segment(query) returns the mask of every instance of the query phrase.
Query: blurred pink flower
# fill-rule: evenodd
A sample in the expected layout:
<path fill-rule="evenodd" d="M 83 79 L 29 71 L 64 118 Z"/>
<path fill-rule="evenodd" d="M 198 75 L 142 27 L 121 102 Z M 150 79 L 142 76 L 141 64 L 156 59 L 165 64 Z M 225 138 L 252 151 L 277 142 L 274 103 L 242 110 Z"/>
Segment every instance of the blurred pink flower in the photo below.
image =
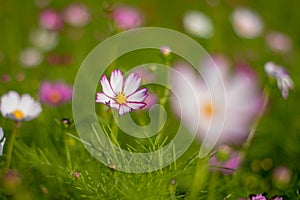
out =
<path fill-rule="evenodd" d="M 128 6 L 117 6 L 112 12 L 112 18 L 117 28 L 121 30 L 127 30 L 136 28 L 142 25 L 143 19 L 143 17 L 141 13 L 136 9 L 132 7 Z"/>
<path fill-rule="evenodd" d="M 279 166 L 275 168 L 273 172 L 273 178 L 277 183 L 282 184 L 288 184 L 290 181 L 292 177 L 292 174 L 290 169 L 284 166 Z"/>
<path fill-rule="evenodd" d="M 53 30 L 57 30 L 63 27 L 63 23 L 62 19 L 60 15 L 61 14 L 56 11 L 51 9 L 45 9 L 40 15 L 39 20 L 40 26 L 46 29 Z"/>
<path fill-rule="evenodd" d="M 268 46 L 273 52 L 278 53 L 286 53 L 290 51 L 292 47 L 292 42 L 289 36 L 283 33 L 279 32 L 271 31 L 273 32 L 268 33 L 266 37 L 266 41 Z"/>
<path fill-rule="evenodd" d="M 62 54 L 56 53 L 52 53 L 50 54 L 46 57 L 47 64 L 48 63 L 50 65 L 62 66 L 66 66 L 72 64 L 74 60 L 74 57 L 70 54 Z"/>
<path fill-rule="evenodd" d="M 206 144 L 224 144 L 233 143 L 238 144 L 244 141 L 247 137 L 249 133 L 249 129 L 260 111 L 262 106 L 262 99 L 261 94 L 258 88 L 256 79 L 248 74 L 241 70 L 237 71 L 233 74 L 229 74 L 229 70 L 226 66 L 207 64 L 201 65 L 200 73 L 201 77 L 194 72 L 189 65 L 185 64 L 175 65 L 175 68 L 180 75 L 171 74 L 171 78 L 172 88 L 178 99 L 171 102 L 176 113 L 189 128 L 194 131 L 195 124 L 198 124 L 197 132 L 200 139 L 206 139 Z"/>
<path fill-rule="evenodd" d="M 84 4 L 72 3 L 74 4 L 70 4 L 63 12 L 63 20 L 67 23 L 75 27 L 82 27 L 88 24 L 90 20 L 90 14 L 88 9 Z"/>
<path fill-rule="evenodd" d="M 158 100 L 157 95 L 153 94 L 154 93 L 149 93 L 148 96 L 145 101 L 146 105 L 147 106 L 143 107 L 143 109 L 148 110 L 155 104 L 156 104 Z"/>
<path fill-rule="evenodd" d="M 44 103 L 51 106 L 58 106 L 71 100 L 72 96 L 72 87 L 63 82 L 53 82 L 45 81 L 41 84 L 40 88 L 39 93 L 40 100 Z"/>
<path fill-rule="evenodd" d="M 240 166 L 242 159 L 242 158 L 239 152 L 233 151 L 230 147 L 225 145 L 221 145 L 218 149 L 217 153 L 213 156 L 210 158 L 209 163 L 213 170 L 218 170 L 226 174 L 231 174 Z"/>
<path fill-rule="evenodd" d="M 154 80 L 154 76 L 152 72 L 151 74 L 151 71 L 145 68 L 138 68 L 132 71 L 137 74 L 137 75 L 141 77 L 141 80 L 143 84 L 151 82 Z"/>
<path fill-rule="evenodd" d="M 244 8 L 240 7 L 236 9 L 235 9 L 231 17 L 232 24 L 235 32 L 239 36 L 243 38 L 251 39 L 257 37 L 262 33 L 263 27 L 264 26 L 262 21 L 258 14 L 251 10 L 247 8 Z"/>

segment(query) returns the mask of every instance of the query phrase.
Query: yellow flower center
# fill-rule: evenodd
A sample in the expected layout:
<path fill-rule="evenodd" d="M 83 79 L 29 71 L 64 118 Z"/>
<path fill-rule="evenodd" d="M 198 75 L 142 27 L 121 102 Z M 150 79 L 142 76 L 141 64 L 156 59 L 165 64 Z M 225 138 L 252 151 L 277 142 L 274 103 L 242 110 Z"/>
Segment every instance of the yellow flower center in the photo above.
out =
<path fill-rule="evenodd" d="M 50 98 L 51 102 L 56 103 L 60 101 L 61 100 L 61 96 L 59 92 L 55 91 L 54 91 L 50 94 Z"/>
<path fill-rule="evenodd" d="M 19 110 L 15 110 L 13 113 L 14 117 L 18 120 L 23 119 L 25 115 L 24 114 L 23 112 Z"/>
<path fill-rule="evenodd" d="M 126 97 L 124 93 L 120 93 L 115 97 L 115 101 L 119 104 L 121 105 L 126 103 Z"/>
<path fill-rule="evenodd" d="M 212 103 L 210 101 L 205 103 L 204 103 L 202 107 L 201 108 L 201 112 L 206 118 L 210 119 L 212 116 L 214 111 Z"/>

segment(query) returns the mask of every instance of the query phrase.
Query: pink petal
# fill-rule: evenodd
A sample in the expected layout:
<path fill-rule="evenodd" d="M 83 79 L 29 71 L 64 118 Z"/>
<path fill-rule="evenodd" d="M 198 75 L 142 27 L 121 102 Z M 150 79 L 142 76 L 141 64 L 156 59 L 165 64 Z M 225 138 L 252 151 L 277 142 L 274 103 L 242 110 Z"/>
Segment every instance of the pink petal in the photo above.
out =
<path fill-rule="evenodd" d="M 105 75 L 104 75 L 101 80 L 101 82 L 100 80 L 102 87 L 104 95 L 105 94 L 109 97 L 113 98 L 115 95 L 114 91 L 112 90 L 111 86 L 108 81 Z"/>
<path fill-rule="evenodd" d="M 143 108 L 145 105 L 146 107 L 146 104 L 142 102 L 127 102 L 126 105 L 128 106 L 133 110 L 135 110 Z"/>
<path fill-rule="evenodd" d="M 131 108 L 123 104 L 123 106 L 122 104 L 119 108 L 119 115 L 125 115 L 123 114 L 127 113 L 131 111 Z"/>
<path fill-rule="evenodd" d="M 127 78 L 125 82 L 124 91 L 125 95 L 128 96 L 135 92 L 138 88 L 140 84 L 141 80 L 141 77 L 140 77 L 134 73 L 130 74 Z"/>
<path fill-rule="evenodd" d="M 141 102 L 145 100 L 148 95 L 148 91 L 145 87 L 144 89 L 139 90 L 127 97 L 127 101 L 132 102 L 132 101 L 135 102 Z"/>
<path fill-rule="evenodd" d="M 110 78 L 110 84 L 112 88 L 113 91 L 117 94 L 121 92 L 122 92 L 123 82 L 123 76 L 120 70 L 114 70 L 112 73 L 111 77 Z"/>

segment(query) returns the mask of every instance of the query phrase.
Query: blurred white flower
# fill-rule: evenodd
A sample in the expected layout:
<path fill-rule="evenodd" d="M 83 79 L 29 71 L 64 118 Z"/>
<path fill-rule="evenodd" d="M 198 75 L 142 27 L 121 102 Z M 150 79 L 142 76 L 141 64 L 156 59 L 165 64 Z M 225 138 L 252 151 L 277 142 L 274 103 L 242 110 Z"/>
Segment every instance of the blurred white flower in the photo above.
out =
<path fill-rule="evenodd" d="M 41 113 L 42 109 L 40 103 L 36 101 L 28 94 L 23 94 L 21 97 L 17 92 L 13 91 L 9 91 L 6 95 L 5 93 L 1 98 L 1 101 L 0 110 L 2 114 L 4 117 L 12 119 L 16 121 L 27 121 L 31 120 L 35 118 Z"/>
<path fill-rule="evenodd" d="M 266 37 L 266 42 L 268 46 L 273 52 L 278 53 L 286 53 L 290 51 L 293 45 L 292 46 L 292 42 L 289 36 L 283 33 L 279 32 L 271 31 L 273 32 L 269 32 Z"/>
<path fill-rule="evenodd" d="M 82 27 L 88 24 L 90 20 L 90 14 L 88 9 L 84 4 L 72 3 L 74 4 L 70 4 L 63 12 L 63 20 L 69 24 L 76 27 Z"/>
<path fill-rule="evenodd" d="M 23 67 L 31 68 L 35 67 L 42 63 L 43 59 L 43 55 L 38 49 L 33 47 L 31 47 L 24 49 L 20 54 L 19 60 L 20 60 L 21 65 L 25 66 Z"/>
<path fill-rule="evenodd" d="M 258 15 L 258 14 L 253 11 L 246 8 L 239 8 L 235 9 L 231 17 L 231 19 L 234 30 L 239 37 L 251 39 L 256 37 L 260 35 L 262 33 L 263 27 L 263 23 L 261 19 Z"/>
<path fill-rule="evenodd" d="M 289 89 L 293 89 L 294 88 L 294 84 L 289 74 L 285 68 L 272 62 L 267 62 L 264 67 L 266 72 L 268 75 L 269 76 L 275 78 L 277 81 L 278 88 L 281 90 L 282 96 L 285 99 L 287 99 L 289 94 Z"/>
<path fill-rule="evenodd" d="M 0 155 L 1 157 L 3 153 L 3 149 L 6 139 L 4 136 L 4 133 L 2 128 L 0 126 Z"/>
<path fill-rule="evenodd" d="M 209 144 L 229 144 L 227 143 L 237 144 L 243 142 L 248 136 L 250 126 L 261 109 L 262 103 L 262 99 L 257 86 L 256 80 L 252 75 L 245 73 L 246 70 L 242 71 L 238 71 L 234 74 L 230 75 L 227 66 L 217 66 L 205 61 L 200 70 L 201 77 L 186 64 L 175 65 L 175 69 L 182 75 L 180 76 L 172 74 L 171 79 L 174 93 L 178 97 L 177 101 L 173 100 L 172 104 L 176 114 L 179 115 L 188 128 L 195 127 L 195 123 L 199 123 L 197 133 L 200 139 L 205 140 Z M 196 95 L 197 103 L 195 103 L 191 100 L 193 95 Z M 183 76 L 185 80 L 181 77 Z"/>
<path fill-rule="evenodd" d="M 58 36 L 56 32 L 51 31 L 44 29 L 37 29 L 33 31 L 32 31 L 29 36 L 29 39 L 32 45 L 38 48 L 43 51 L 49 51 L 53 49 L 57 46 L 58 42 Z"/>
<path fill-rule="evenodd" d="M 212 23 L 212 22 L 208 16 L 198 11 L 188 11 L 184 16 L 183 21 L 183 25 L 186 32 L 192 35 L 202 38 L 209 38 L 213 36 L 214 29 Z"/>

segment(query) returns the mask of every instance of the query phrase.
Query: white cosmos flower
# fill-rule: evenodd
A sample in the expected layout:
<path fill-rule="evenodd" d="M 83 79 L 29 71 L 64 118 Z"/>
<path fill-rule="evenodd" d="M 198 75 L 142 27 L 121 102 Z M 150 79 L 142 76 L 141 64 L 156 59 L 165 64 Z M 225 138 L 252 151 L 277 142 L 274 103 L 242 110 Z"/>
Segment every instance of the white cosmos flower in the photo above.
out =
<path fill-rule="evenodd" d="M 29 47 L 29 48 L 24 49 L 20 54 L 19 58 L 20 62 L 24 67 L 28 68 L 32 68 L 36 67 L 40 64 L 41 64 L 43 60 L 43 56 L 42 52 L 38 50 L 39 49 L 33 47 Z"/>
<path fill-rule="evenodd" d="M 245 38 L 251 39 L 256 37 L 260 35 L 261 34 L 263 29 L 263 25 L 262 21 L 258 15 L 253 11 L 246 8 L 238 8 L 236 9 L 235 9 L 231 17 L 232 22 L 234 30 L 238 36 Z"/>
<path fill-rule="evenodd" d="M 97 93 L 96 102 L 105 104 L 113 108 L 118 109 L 120 115 L 122 115 L 133 110 L 142 109 L 146 104 L 144 101 L 148 95 L 148 91 L 146 88 L 138 90 L 141 82 L 141 77 L 134 73 L 132 73 L 128 76 L 126 80 L 124 80 L 123 76 L 120 70 L 114 70 L 112 73 L 109 82 L 105 75 L 102 78 L 100 82 L 102 86 L 103 92 Z"/>
<path fill-rule="evenodd" d="M 2 128 L 0 126 L 0 156 L 2 156 L 4 144 L 5 144 L 6 138 L 4 137 L 4 133 Z"/>
<path fill-rule="evenodd" d="M 173 90 L 178 99 L 173 98 L 172 105 L 176 114 L 180 116 L 184 124 L 191 129 L 198 123 L 197 135 L 205 144 L 209 148 L 216 144 L 238 144 L 245 140 L 249 132 L 249 127 L 257 115 L 261 108 L 262 100 L 255 81 L 254 77 L 244 72 L 238 72 L 235 74 L 230 75 L 227 66 L 218 66 L 207 64 L 200 68 L 200 75 L 193 71 L 190 65 L 185 64 L 175 65 L 175 69 L 182 75 L 180 76 L 172 74 L 171 78 Z M 198 102 L 194 102 L 192 96 L 196 96 Z M 184 81 L 182 77 L 186 78 Z M 186 82 L 188 79 L 188 85 Z"/>
<path fill-rule="evenodd" d="M 13 91 L 9 91 L 8 93 L 3 95 L 1 98 L 1 103 L 0 108 L 1 112 L 4 117 L 10 118 L 16 121 L 28 121 L 35 118 L 41 113 L 42 109 L 40 103 L 35 101 L 34 100 L 29 94 L 23 94 L 21 97 L 17 92 Z"/>
<path fill-rule="evenodd" d="M 32 31 L 29 36 L 29 39 L 33 46 L 34 46 L 38 48 L 43 51 L 49 51 L 53 49 L 57 46 L 58 42 L 58 36 L 56 32 L 44 29 L 35 29 L 37 30 Z"/>
<path fill-rule="evenodd" d="M 214 32 L 212 23 L 209 17 L 202 13 L 198 11 L 188 11 L 184 16 L 183 20 L 183 24 L 185 31 L 192 35 L 197 36 L 201 38 L 209 38 L 213 36 L 213 32 Z"/>

